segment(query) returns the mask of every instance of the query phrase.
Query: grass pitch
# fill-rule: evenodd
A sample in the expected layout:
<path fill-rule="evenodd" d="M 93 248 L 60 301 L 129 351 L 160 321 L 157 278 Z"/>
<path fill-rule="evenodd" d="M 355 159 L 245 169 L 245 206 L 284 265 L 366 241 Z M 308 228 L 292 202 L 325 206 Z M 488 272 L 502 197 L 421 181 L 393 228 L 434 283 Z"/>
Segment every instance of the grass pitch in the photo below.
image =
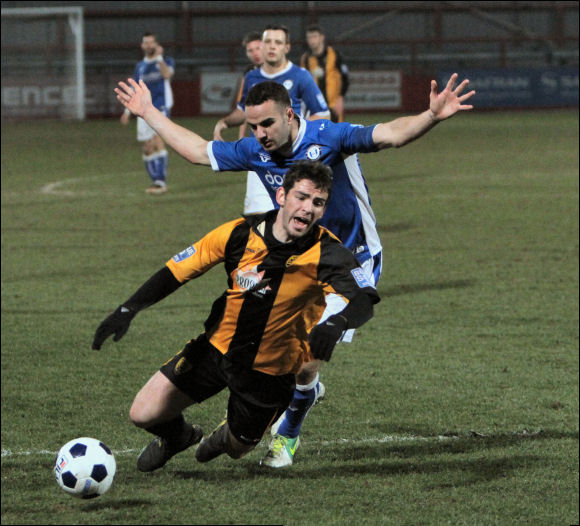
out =
<path fill-rule="evenodd" d="M 264 443 L 240 462 L 221 457 L 206 465 L 197 464 L 192 450 L 178 456 L 156 474 L 137 473 L 134 459 L 151 437 L 130 425 L 127 414 L 134 395 L 151 374 L 189 338 L 199 333 L 212 301 L 225 287 L 224 271 L 218 267 L 137 317 L 121 343 L 107 342 L 100 353 L 89 349 L 97 324 L 172 256 L 216 226 L 240 214 L 245 190 L 245 174 L 213 174 L 209 168 L 191 166 L 170 151 L 169 193 L 156 198 L 144 194 L 147 181 L 133 129 L 122 128 L 117 121 L 7 123 L 2 126 L 2 524 L 258 524 L 504 525 L 523 524 L 556 525 L 578 523 L 578 111 L 525 113 L 460 114 L 405 148 L 361 156 L 385 250 L 384 272 L 378 287 L 382 298 L 373 320 L 357 332 L 354 343 L 338 347 L 321 375 L 328 389 L 327 400 L 313 409 L 302 431 L 303 443 L 292 468 L 270 472 L 257 466 L 267 447 Z M 95 501 L 77 501 L 59 490 L 50 471 L 59 446 L 77 436 L 97 436 L 114 450 L 119 468 L 111 491 Z M 210 431 L 220 420 L 227 402 L 224 394 L 186 412 L 186 417 Z M 183 119 L 178 122 L 210 138 L 215 119 Z M 393 119 L 391 115 L 360 115 L 349 120 L 366 124 Z"/>

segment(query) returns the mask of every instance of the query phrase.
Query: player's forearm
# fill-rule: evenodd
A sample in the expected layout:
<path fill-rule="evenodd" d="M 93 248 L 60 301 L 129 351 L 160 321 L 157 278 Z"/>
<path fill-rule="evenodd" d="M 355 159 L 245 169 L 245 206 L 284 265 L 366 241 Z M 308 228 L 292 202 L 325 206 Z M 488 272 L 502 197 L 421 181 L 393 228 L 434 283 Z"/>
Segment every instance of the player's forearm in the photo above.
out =
<path fill-rule="evenodd" d="M 437 124 L 438 121 L 430 110 L 428 110 L 418 115 L 399 118 L 387 123 L 383 123 L 376 126 L 373 132 L 373 140 L 379 149 L 393 147 L 397 148 L 405 145 L 417 139 L 426 133 Z"/>
<path fill-rule="evenodd" d="M 175 123 L 168 118 L 161 112 L 151 105 L 143 114 L 142 117 L 155 131 L 163 140 L 167 144 L 183 157 L 187 160 L 195 164 L 209 165 L 210 163 L 207 153 L 207 141 L 192 131 L 185 128 Z"/>
<path fill-rule="evenodd" d="M 227 116 L 220 120 L 224 123 L 226 127 L 233 127 L 242 125 L 245 121 L 245 115 L 243 111 L 238 108 L 236 108 Z"/>
<path fill-rule="evenodd" d="M 141 286 L 123 305 L 136 313 L 160 301 L 180 288 L 183 285 L 174 276 L 168 267 L 163 267 Z"/>
<path fill-rule="evenodd" d="M 351 299 L 348 305 L 342 311 L 338 313 L 346 322 L 346 328 L 357 328 L 361 326 L 372 318 L 374 314 L 374 303 L 378 302 L 378 296 L 372 296 L 361 290 L 355 297 Z"/>
<path fill-rule="evenodd" d="M 159 61 L 159 69 L 161 74 L 164 79 L 171 79 L 174 73 L 174 70 L 163 61 Z"/>

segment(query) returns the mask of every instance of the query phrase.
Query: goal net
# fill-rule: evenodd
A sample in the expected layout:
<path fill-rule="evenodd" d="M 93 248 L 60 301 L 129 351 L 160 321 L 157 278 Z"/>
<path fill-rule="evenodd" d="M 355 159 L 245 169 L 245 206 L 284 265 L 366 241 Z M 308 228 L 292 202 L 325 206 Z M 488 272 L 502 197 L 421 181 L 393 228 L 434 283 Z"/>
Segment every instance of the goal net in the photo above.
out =
<path fill-rule="evenodd" d="M 83 7 L 47 7 L 45 8 L 1 8 L 1 37 L 2 119 L 46 118 L 75 119 L 85 119 L 84 39 Z"/>

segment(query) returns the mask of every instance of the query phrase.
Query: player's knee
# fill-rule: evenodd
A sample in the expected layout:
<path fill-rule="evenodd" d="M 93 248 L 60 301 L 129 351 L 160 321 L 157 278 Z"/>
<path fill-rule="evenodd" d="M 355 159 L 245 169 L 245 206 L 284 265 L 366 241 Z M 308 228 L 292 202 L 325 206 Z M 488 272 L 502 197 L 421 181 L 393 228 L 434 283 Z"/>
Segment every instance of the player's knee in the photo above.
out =
<path fill-rule="evenodd" d="M 137 408 L 134 402 L 130 409 L 129 414 L 129 418 L 132 423 L 137 427 L 141 428 L 145 428 L 147 423 L 146 422 L 144 416 L 138 407 Z"/>
<path fill-rule="evenodd" d="M 296 375 L 296 380 L 297 384 L 302 385 L 306 385 L 312 382 L 316 377 L 322 365 L 322 361 L 318 360 L 314 360 L 304 364 Z"/>
<path fill-rule="evenodd" d="M 230 436 L 225 445 L 225 453 L 231 458 L 236 460 L 241 458 L 254 449 L 257 446 L 254 444 L 245 444 L 239 441 L 232 436 Z"/>
<path fill-rule="evenodd" d="M 152 155 L 155 151 L 155 144 L 150 139 L 149 141 L 145 141 L 143 144 L 143 154 L 147 156 Z"/>

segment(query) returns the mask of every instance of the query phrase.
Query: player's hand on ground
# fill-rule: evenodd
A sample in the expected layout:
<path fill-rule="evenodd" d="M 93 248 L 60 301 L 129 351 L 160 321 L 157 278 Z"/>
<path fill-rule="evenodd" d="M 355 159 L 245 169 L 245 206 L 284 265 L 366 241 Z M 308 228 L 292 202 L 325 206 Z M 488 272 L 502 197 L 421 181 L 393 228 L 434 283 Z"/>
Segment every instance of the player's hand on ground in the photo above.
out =
<path fill-rule="evenodd" d="M 92 350 L 100 350 L 103 343 L 109 336 L 114 335 L 113 341 L 117 342 L 125 335 L 129 328 L 130 324 L 136 313 L 136 312 L 124 306 L 120 306 L 100 324 L 95 333 L 92 345 Z"/>
<path fill-rule="evenodd" d="M 444 90 L 439 93 L 437 91 L 437 81 L 431 80 L 430 104 L 430 110 L 434 119 L 439 120 L 447 119 L 459 111 L 470 110 L 474 107 L 462 103 L 475 94 L 475 89 L 462 95 L 461 94 L 469 83 L 468 79 L 463 80 L 455 89 L 454 86 L 459 74 L 454 73 L 450 78 Z"/>
<path fill-rule="evenodd" d="M 314 327 L 310 333 L 309 338 L 309 344 L 313 357 L 320 360 L 329 361 L 335 346 L 344 331 L 347 327 L 347 323 L 345 318 L 339 315 L 334 315 L 329 317 L 326 321 Z"/>
<path fill-rule="evenodd" d="M 152 100 L 150 92 L 143 80 L 140 80 L 138 84 L 134 79 L 130 78 L 128 80 L 128 84 L 122 81 L 118 83 L 118 87 L 114 89 L 118 99 L 132 114 L 139 116 L 143 116 L 144 112 L 150 107 L 152 107 Z"/>

